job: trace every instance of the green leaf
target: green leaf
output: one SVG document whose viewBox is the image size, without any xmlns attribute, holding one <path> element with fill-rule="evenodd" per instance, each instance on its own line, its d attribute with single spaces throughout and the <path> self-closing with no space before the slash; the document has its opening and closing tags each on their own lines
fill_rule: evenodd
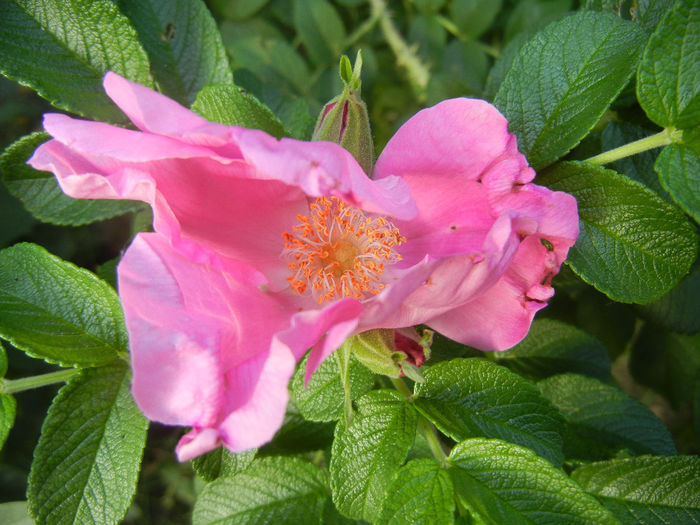
<svg viewBox="0 0 700 525">
<path fill-rule="evenodd" d="M 571 150 L 597 123 L 610 104 L 623 89 L 634 70 L 645 35 L 638 26 L 607 13 L 584 11 L 551 24 L 537 34 L 520 49 L 496 95 L 494 102 L 509 120 L 509 130 L 517 136 L 519 147 L 535 170 L 545 167 Z"/>
<path fill-rule="evenodd" d="M 456 445 L 450 455 L 450 464 L 454 467 L 448 470 L 454 484 L 458 498 L 478 522 L 491 525 L 510 524 L 536 524 L 541 523 L 566 525 L 617 524 L 616 520 L 591 496 L 585 493 L 560 470 L 553 467 L 550 463 L 534 454 L 531 450 L 495 439 L 469 439 Z"/>
<path fill-rule="evenodd" d="M 338 60 L 345 47 L 346 32 L 341 18 L 333 6 L 325 0 L 293 0 L 293 20 L 295 28 L 310 58 L 318 65 L 333 64 Z"/>
<path fill-rule="evenodd" d="M 659 150 L 648 150 L 616 161 L 611 165 L 617 171 L 643 184 L 660 196 L 667 200 L 671 200 L 669 195 L 662 187 L 654 170 L 654 164 L 658 156 Z M 626 123 L 611 122 L 604 128 L 601 139 L 602 151 L 607 151 L 649 136 L 654 132 Z"/>
<path fill-rule="evenodd" d="M 3 516 L 3 521 L 4 525 L 34 525 L 29 515 L 26 501 L 14 501 L 10 502 L 0 503 L 0 515 Z"/>
<path fill-rule="evenodd" d="M 502 0 L 454 0 L 450 7 L 450 19 L 458 28 L 461 35 L 467 39 L 475 39 L 478 37 L 490 27 L 501 8 Z"/>
<path fill-rule="evenodd" d="M 119 6 L 132 22 L 151 61 L 151 72 L 161 91 L 168 96 L 188 105 L 192 103 L 200 89 L 207 85 L 233 83 L 233 77 L 219 31 L 215 22 L 202 0 L 180 0 L 165 2 L 158 0 L 118 0 Z"/>
<path fill-rule="evenodd" d="M 670 9 L 673 4 L 674 0 L 637 0 L 636 5 L 636 10 L 634 18 L 649 32 L 653 31 L 660 21 L 665 13 Z"/>
<path fill-rule="evenodd" d="M 193 111 L 212 121 L 228 125 L 233 125 L 255 129 L 260 129 L 278 138 L 288 135 L 283 125 L 272 112 L 272 111 L 251 94 L 236 86 L 207 86 L 200 91 L 192 107 Z"/>
<path fill-rule="evenodd" d="M 573 372 L 591 376 L 605 380 L 610 378 L 610 362 L 606 348 L 596 339 L 585 332 L 563 322 L 549 319 L 534 320 L 527 338 L 510 350 L 493 354 L 498 362 L 523 375 L 538 379 L 565 372 Z"/>
<path fill-rule="evenodd" d="M 691 147 L 680 144 L 671 144 L 663 149 L 656 162 L 655 167 L 662 185 L 685 212 L 693 216 L 696 221 L 700 223 L 700 157 Z"/>
<path fill-rule="evenodd" d="M 344 428 L 341 422 L 337 425 L 331 452 L 330 479 L 333 501 L 340 512 L 351 518 L 375 521 L 379 515 L 389 482 L 404 461 L 416 433 L 417 415 L 412 405 L 408 404 L 396 391 L 374 390 L 357 400 L 357 412 L 349 428 Z"/>
<path fill-rule="evenodd" d="M 604 384 L 596 379 L 574 374 L 564 374 L 540 381 L 538 385 L 543 395 L 556 406 L 569 424 L 571 433 L 565 444 L 565 451 L 568 457 L 576 459 L 602 459 L 615 450 L 625 448 L 634 454 L 645 454 L 672 455 L 676 453 L 675 446 L 669 432 L 660 420 L 645 406 L 617 388 Z"/>
<path fill-rule="evenodd" d="M 2 449 L 11 429 L 14 424 L 16 413 L 16 401 L 13 396 L 6 394 L 0 394 L 0 450 Z M 3 381 L 0 378 L 0 383 Z"/>
<path fill-rule="evenodd" d="M 31 216 L 18 200 L 10 194 L 5 185 L 0 183 L 0 224 L 2 224 L 2 228 L 0 228 L 0 246 L 10 245 L 12 241 L 30 232 L 35 223 L 35 219 Z"/>
<path fill-rule="evenodd" d="M 552 189 L 569 192 L 577 198 L 580 223 L 580 232 L 577 242 L 569 253 L 568 264 L 584 280 L 615 301 L 645 304 L 658 298 L 673 288 L 688 271 L 696 256 L 698 239 L 693 226 L 678 208 L 666 202 L 642 185 L 612 171 L 595 165 L 576 162 L 564 162 L 556 165 L 539 179 L 540 183 Z"/>
<path fill-rule="evenodd" d="M 324 360 L 311 377 L 307 386 L 304 385 L 304 377 L 308 355 L 298 365 L 290 384 L 291 394 L 302 415 L 308 420 L 322 422 L 334 421 L 340 419 L 343 414 L 344 396 L 344 390 L 336 358 L 333 355 Z M 374 375 L 355 359 L 351 357 L 349 375 L 352 400 L 356 399 L 368 391 L 374 385 Z"/>
<path fill-rule="evenodd" d="M 7 371 L 8 365 L 8 361 L 6 351 L 4 347 L 0 341 L 0 379 L 4 377 Z"/>
<path fill-rule="evenodd" d="M 621 460 L 614 460 L 586 465 L 573 471 L 571 476 L 583 489 L 592 494 L 619 519 L 623 525 L 681 524 L 700 523 L 700 459 L 696 456 L 676 456 L 674 457 L 640 457 Z"/>
<path fill-rule="evenodd" d="M 127 353 L 128 343 L 121 307 L 118 297 L 111 287 L 86 270 L 77 267 L 52 255 L 37 245 L 22 243 L 0 252 L 0 335 L 31 356 L 67 366 L 95 366 L 110 362 L 121 353 Z"/>
<path fill-rule="evenodd" d="M 271 442 L 264 446 L 260 453 L 271 454 L 293 454 L 328 449 L 332 443 L 335 423 L 318 423 L 309 421 L 303 418 L 293 401 L 289 401 L 283 424 L 276 434 Z"/>
<path fill-rule="evenodd" d="M 104 0 L 9 0 L 0 3 L 0 70 L 4 75 L 32 88 L 57 107 L 99 120 L 110 121 L 124 121 L 125 117 L 106 95 L 102 87 L 102 78 L 107 71 L 112 71 L 140 84 L 152 86 L 147 57 L 130 22 L 111 1 Z"/>
<path fill-rule="evenodd" d="M 443 525 L 453 523 L 454 519 L 455 503 L 452 483 L 447 471 L 441 467 L 440 463 L 433 459 L 417 459 L 409 462 L 400 469 L 387 489 L 389 496 L 384 502 L 378 524 L 394 524 L 417 523 Z"/>
<path fill-rule="evenodd" d="M 41 437 L 35 450 L 27 490 L 29 506 L 32 517 L 39 523 L 117 523 L 124 517 L 135 491 L 148 424 L 131 397 L 129 368 L 127 364 L 119 362 L 102 368 L 87 369 L 72 378 L 59 392 L 52 404 L 42 427 Z"/>
<path fill-rule="evenodd" d="M 457 359 L 436 364 L 424 371 L 425 383 L 416 385 L 415 404 L 419 411 L 441 431 L 456 441 L 475 436 L 498 438 L 528 447 L 558 466 L 562 464 L 563 456 L 561 449 L 562 441 L 560 433 L 561 420 L 556 410 L 540 393 L 534 384 L 500 366 L 481 359 Z"/>
<path fill-rule="evenodd" d="M 0 171 L 4 183 L 11 194 L 23 202 L 26 209 L 35 217 L 42 221 L 60 225 L 77 226 L 114 217 L 130 212 L 137 211 L 146 207 L 142 202 L 122 200 L 106 200 L 74 199 L 64 194 L 52 173 L 36 170 L 26 164 L 36 148 L 51 137 L 45 132 L 36 132 L 20 139 L 5 150 L 0 158 Z"/>
<path fill-rule="evenodd" d="M 194 525 L 202 525 L 218 523 L 247 524 L 272 523 L 278 524 L 319 523 L 324 505 L 328 498 L 326 474 L 316 466 L 297 458 L 285 457 L 270 457 L 255 460 L 247 469 L 231 477 L 218 479 L 207 485 L 200 494 L 195 504 L 192 521 Z"/>
<path fill-rule="evenodd" d="M 251 450 L 240 453 L 234 453 L 228 450 L 223 446 L 220 447 L 208 453 L 198 457 L 192 461 L 192 467 L 196 474 L 206 481 L 212 481 L 220 477 L 230 477 L 248 467 L 255 457 L 256 450 Z"/>
<path fill-rule="evenodd" d="M 700 54 L 700 5 L 694 0 L 678 0 L 666 14 L 648 41 L 637 74 L 637 95 L 641 106 L 652 121 L 663 127 L 689 128 L 700 124 L 700 76 L 697 65 Z"/>
<path fill-rule="evenodd" d="M 652 303 L 638 307 L 643 316 L 673 331 L 684 333 L 695 333 L 700 331 L 700 316 L 696 314 L 700 311 L 700 267 L 696 267 L 693 271 L 668 293 Z"/>
<path fill-rule="evenodd" d="M 489 100 L 493 99 L 517 55 L 522 46 L 527 42 L 531 35 L 529 32 L 522 32 L 507 43 L 494 63 L 489 72 L 484 89 L 484 97 Z"/>
</svg>

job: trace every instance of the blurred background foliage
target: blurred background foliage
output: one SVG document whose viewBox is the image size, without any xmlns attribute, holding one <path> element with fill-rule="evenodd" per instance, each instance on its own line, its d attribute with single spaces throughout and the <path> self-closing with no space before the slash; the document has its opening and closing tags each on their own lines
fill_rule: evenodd
<svg viewBox="0 0 700 525">
<path fill-rule="evenodd" d="M 624 0 L 346 0 L 205 0 L 221 31 L 236 84 L 249 91 L 270 107 L 295 137 L 309 138 L 319 110 L 343 88 L 338 73 L 338 57 L 344 53 L 353 59 L 359 49 L 363 55 L 362 95 L 369 108 L 376 151 L 380 151 L 401 123 L 421 108 L 447 98 L 462 96 L 492 99 L 518 49 L 535 31 L 575 10 L 585 8 L 611 11 L 624 18 L 634 18 L 636 2 Z M 647 306 L 617 304 L 587 285 L 565 266 L 554 282 L 558 290 L 549 307 L 537 315 L 569 322 L 601 341 L 612 359 L 615 378 L 622 388 L 649 406 L 669 426 L 681 454 L 698 453 L 697 404 L 690 401 L 699 397 L 700 339 L 700 314 L 686 298 L 700 295 L 700 273 L 697 269 L 671 294 Z M 150 219 L 143 212 L 79 227 L 60 227 L 38 222 L 0 185 L 0 248 L 23 240 L 40 244 L 56 255 L 94 271 L 119 256 L 131 237 Z M 137 495 L 125 523 L 188 523 L 198 484 L 189 464 L 177 464 L 172 451 L 181 431 L 152 423 Z M 32 454 L 46 410 L 58 386 L 19 394 L 16 425 L 0 455 L 0 501 L 23 500 Z M 568 158 L 584 158 L 655 131 L 635 101 L 633 79 L 593 132 Z M 55 110 L 31 90 L 0 77 L 0 150 L 41 126 L 41 114 Z M 38 374 L 53 368 L 10 347 L 8 379 Z M 616 170 L 643 181 L 653 173 L 653 151 L 616 163 Z M 439 338 L 434 357 L 463 355 L 470 351 Z M 295 434 L 293 410 L 285 428 L 269 449 L 285 449 L 285 434 Z M 331 433 L 325 427 L 312 435 L 330 443 Z M 177 36 L 177 28 L 172 26 L 164 38 Z"/>
</svg>

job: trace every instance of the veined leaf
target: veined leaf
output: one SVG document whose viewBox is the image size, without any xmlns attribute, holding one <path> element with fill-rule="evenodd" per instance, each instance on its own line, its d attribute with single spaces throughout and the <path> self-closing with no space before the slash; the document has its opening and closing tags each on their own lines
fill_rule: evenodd
<svg viewBox="0 0 700 525">
<path fill-rule="evenodd" d="M 287 133 L 283 125 L 272 112 L 272 111 L 251 94 L 236 86 L 207 86 L 200 91 L 192 107 L 193 111 L 212 121 L 228 125 L 234 125 L 249 128 L 260 129 L 278 138 L 285 137 Z"/>
<path fill-rule="evenodd" d="M 456 441 L 475 436 L 498 438 L 529 447 L 558 467 L 564 458 L 561 450 L 562 441 L 560 433 L 561 419 L 555 408 L 542 396 L 534 384 L 502 367 L 481 359 L 456 359 L 434 365 L 424 371 L 425 383 L 416 385 L 415 402 L 416 408 L 441 431 Z"/>
<path fill-rule="evenodd" d="M 331 451 L 330 478 L 333 500 L 339 511 L 348 517 L 373 521 L 377 519 L 390 481 L 405 459 L 416 433 L 417 415 L 413 407 L 394 391 L 384 390 L 374 390 L 357 400 L 357 413 L 348 429 L 340 422 L 337 427 Z"/>
<path fill-rule="evenodd" d="M 128 343 L 120 302 L 114 290 L 107 284 L 86 270 L 77 267 L 52 255 L 39 246 L 31 244 L 18 244 L 0 252 L 0 335 L 30 355 L 52 362 L 68 366 L 93 366 L 107 363 L 115 359 L 119 353 L 127 353 Z"/>
<path fill-rule="evenodd" d="M 192 461 L 193 470 L 205 481 L 212 481 L 220 477 L 230 477 L 243 470 L 249 466 L 255 457 L 256 450 L 251 450 L 240 453 L 234 453 L 228 450 L 223 446 L 220 447 L 208 453 L 198 457 Z"/>
<path fill-rule="evenodd" d="M 626 448 L 635 454 L 645 454 L 672 455 L 676 453 L 675 446 L 669 432 L 660 420 L 645 406 L 615 387 L 604 384 L 596 379 L 574 374 L 563 374 L 540 381 L 538 385 L 544 396 L 554 404 L 571 426 L 571 433 L 564 447 L 567 457 L 577 459 L 604 459 L 606 454 L 621 448 Z"/>
<path fill-rule="evenodd" d="M 325 0 L 293 0 L 293 19 L 294 25 L 305 47 L 308 54 L 315 63 L 319 65 L 331 64 L 336 63 L 345 46 L 346 33 L 342 20 L 333 5 Z"/>
<path fill-rule="evenodd" d="M 700 60 L 700 4 L 695 0 L 677 0 L 661 21 L 647 43 L 637 74 L 637 94 L 640 104 L 652 121 L 663 127 L 691 128 L 700 124 L 700 72 L 697 65 Z"/>
<path fill-rule="evenodd" d="M 195 504 L 192 521 L 194 525 L 229 523 L 238 525 L 268 523 L 282 524 L 319 523 L 324 505 L 328 499 L 327 475 L 316 466 L 297 458 L 285 457 L 269 457 L 256 460 L 245 470 L 231 477 L 220 478 L 208 484 L 199 495 Z"/>
<path fill-rule="evenodd" d="M 304 385 L 304 376 L 308 355 L 299 364 L 290 383 L 290 390 L 298 408 L 306 420 L 324 422 L 339 420 L 343 414 L 344 398 L 344 390 L 337 362 L 334 355 L 324 360 L 311 377 L 307 386 Z M 356 399 L 368 391 L 374 383 L 374 374 L 358 362 L 355 358 L 351 357 L 349 369 L 349 378 L 351 390 L 351 398 Z"/>
<path fill-rule="evenodd" d="M 696 268 L 668 293 L 652 303 L 640 306 L 639 310 L 646 317 L 672 331 L 684 333 L 693 333 L 700 332 L 700 318 L 697 314 L 700 310 L 700 266 Z"/>
<path fill-rule="evenodd" d="M 658 298 L 673 288 L 688 271 L 696 257 L 698 241 L 694 227 L 679 210 L 640 184 L 605 168 L 581 162 L 561 162 L 537 180 L 549 188 L 568 192 L 577 198 L 580 223 L 579 238 L 569 254 L 568 263 L 577 274 L 613 300 L 645 304 Z"/>
<path fill-rule="evenodd" d="M 16 401 L 13 396 L 6 394 L 0 394 L 0 451 L 2 449 L 11 429 L 14 424 L 16 413 Z M 0 377 L 0 383 L 2 380 Z"/>
<path fill-rule="evenodd" d="M 592 497 L 584 492 L 561 471 L 528 449 L 495 439 L 469 439 L 456 445 L 448 458 L 453 468 L 448 470 L 458 497 L 463 504 L 480 523 L 491 525 L 514 524 L 537 524 L 542 523 L 566 525 L 617 524 L 613 516 Z"/>
<path fill-rule="evenodd" d="M 610 378 L 610 362 L 607 351 L 600 341 L 575 327 L 559 321 L 548 319 L 534 320 L 528 335 L 524 340 L 510 350 L 494 353 L 496 360 L 521 374 L 538 379 L 565 372 L 574 372 L 599 378 L 604 380 Z"/>
<path fill-rule="evenodd" d="M 583 11 L 549 25 L 521 47 L 493 101 L 509 121 L 509 130 L 517 136 L 519 148 L 535 169 L 543 168 L 568 152 L 590 131 L 626 84 L 635 68 L 645 36 L 644 31 L 632 22 L 625 21 L 609 13 Z"/>
<path fill-rule="evenodd" d="M 191 104 L 204 86 L 218 84 L 233 84 L 233 77 L 216 23 L 202 0 L 172 0 L 165 2 L 161 0 L 118 0 L 119 6 L 132 22 L 151 61 L 151 72 L 163 93 L 187 105 Z"/>
<path fill-rule="evenodd" d="M 40 439 L 34 453 L 27 494 L 32 517 L 39 523 L 117 523 L 124 517 L 135 491 L 148 424 L 131 397 L 129 368 L 127 364 L 120 362 L 106 367 L 87 369 L 72 378 L 59 392 L 52 404 L 43 425 Z"/>
<path fill-rule="evenodd" d="M 392 482 L 387 489 L 389 496 L 384 502 L 378 524 L 397 525 L 408 523 L 420 523 L 440 525 L 447 525 L 454 522 L 455 499 L 453 486 L 448 472 L 435 459 L 414 459 L 398 470 Z"/>
<path fill-rule="evenodd" d="M 13 196 L 21 200 L 25 207 L 33 216 L 42 221 L 54 224 L 76 226 L 106 219 L 143 209 L 147 206 L 141 202 L 124 200 L 88 199 L 74 199 L 64 194 L 52 173 L 35 170 L 25 163 L 38 146 L 51 137 L 45 132 L 36 132 L 20 139 L 5 150 L 0 158 L 0 174 L 5 185 Z"/>
<path fill-rule="evenodd" d="M 586 465 L 573 471 L 571 476 L 583 489 L 592 494 L 619 519 L 623 525 L 651 525 L 700 523 L 700 459 L 696 456 L 675 456 L 673 457 L 640 457 L 621 460 L 614 460 Z"/>
<path fill-rule="evenodd" d="M 663 149 L 656 162 L 655 167 L 662 185 L 685 212 L 691 215 L 700 224 L 700 158 L 693 148 L 680 144 L 671 144 Z"/>
<path fill-rule="evenodd" d="M 140 84 L 152 86 L 147 57 L 129 20 L 123 16 L 112 2 L 105 0 L 7 0 L 0 3 L 0 72 L 32 88 L 57 107 L 99 120 L 117 122 L 126 120 L 122 112 L 109 100 L 102 87 L 102 78 L 107 71 L 112 71 Z"/>
</svg>

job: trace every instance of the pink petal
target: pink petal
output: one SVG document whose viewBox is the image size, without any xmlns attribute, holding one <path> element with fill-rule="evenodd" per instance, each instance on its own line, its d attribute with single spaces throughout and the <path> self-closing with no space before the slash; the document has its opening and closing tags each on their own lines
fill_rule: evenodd
<svg viewBox="0 0 700 525">
<path fill-rule="evenodd" d="M 535 313 L 546 305 L 546 301 L 554 294 L 548 279 L 559 269 L 559 264 L 554 253 L 544 246 L 537 235 L 532 235 L 522 242 L 512 263 L 502 278 L 494 285 L 477 298 L 436 318 L 429 321 L 429 326 L 447 337 L 482 350 L 505 350 L 520 342 L 528 332 Z"/>
<path fill-rule="evenodd" d="M 381 178 L 391 174 L 403 176 L 412 175 L 458 178 L 462 180 L 478 180 L 488 167 L 499 160 L 502 155 L 512 156 L 514 137 L 508 133 L 506 120 L 495 107 L 482 100 L 458 98 L 444 101 L 430 108 L 420 111 L 405 123 L 390 140 L 377 161 L 374 171 L 375 178 Z M 527 183 L 534 175 L 523 156 L 520 165 L 515 171 L 514 178 Z"/>
<path fill-rule="evenodd" d="M 209 266 L 194 263 L 171 248 L 164 237 L 157 234 L 139 234 L 123 258 L 118 270 L 120 291 L 129 335 L 132 357 L 134 398 L 148 418 L 168 424 L 188 425 L 197 428 L 214 428 L 228 415 L 226 410 L 236 410 L 236 402 L 245 405 L 256 392 L 258 378 L 251 369 L 270 357 L 273 334 L 288 325 L 290 313 L 286 305 L 252 287 L 242 285 L 223 272 Z M 288 348 L 279 345 L 274 351 L 276 362 L 266 365 L 285 370 L 291 377 L 296 359 Z M 251 379 L 246 383 L 239 381 L 233 389 L 229 382 L 239 368 Z"/>
</svg>

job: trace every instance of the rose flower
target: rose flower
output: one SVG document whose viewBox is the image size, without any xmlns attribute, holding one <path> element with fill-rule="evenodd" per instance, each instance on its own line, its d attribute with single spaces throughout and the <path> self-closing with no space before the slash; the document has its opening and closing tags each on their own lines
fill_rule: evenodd
<svg viewBox="0 0 700 525">
<path fill-rule="evenodd" d="M 261 131 L 212 123 L 158 93 L 109 72 L 104 79 L 104 89 L 140 131 L 47 113 L 43 126 L 54 138 L 39 147 L 29 162 L 36 169 L 54 172 L 64 192 L 72 197 L 143 200 L 153 207 L 155 233 L 138 233 L 118 265 L 118 286 L 129 334 L 134 397 L 147 418 L 167 424 L 193 427 L 176 446 L 180 461 L 192 458 L 223 444 L 234 452 L 256 447 L 270 440 L 282 423 L 288 399 L 287 384 L 299 359 L 310 349 L 306 378 L 348 337 L 374 328 L 402 328 L 422 323 L 459 342 L 484 350 L 503 350 L 519 342 L 527 333 L 534 315 L 554 293 L 550 283 L 579 234 L 575 198 L 531 183 L 535 174 L 521 154 L 502 114 L 485 101 L 460 98 L 445 101 L 415 115 L 389 141 L 369 178 L 348 152 L 335 143 L 276 139 Z"/>
</svg>

